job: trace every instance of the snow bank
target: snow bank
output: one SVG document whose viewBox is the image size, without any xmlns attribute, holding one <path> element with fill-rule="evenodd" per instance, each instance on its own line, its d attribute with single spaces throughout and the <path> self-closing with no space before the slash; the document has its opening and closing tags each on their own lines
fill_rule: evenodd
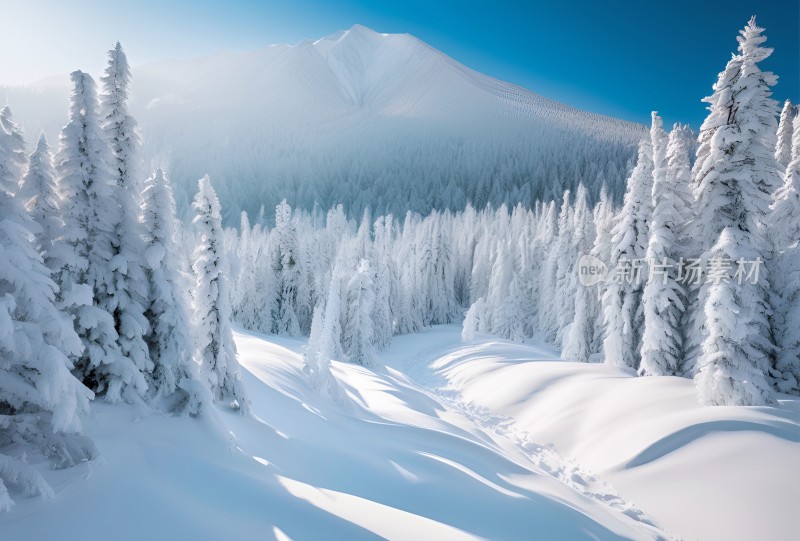
<svg viewBox="0 0 800 541">
<path fill-rule="evenodd" d="M 459 328 L 442 327 L 428 332 L 438 351 L 420 351 L 418 337 L 396 337 L 388 356 L 393 365 L 457 395 L 465 408 L 490 425 L 523 441 L 552 446 L 608 482 L 625 498 L 632 500 L 660 525 L 682 538 L 710 540 L 791 539 L 799 533 L 796 514 L 800 498 L 800 477 L 796 472 L 800 451 L 800 401 L 784 395 L 779 407 L 703 407 L 698 404 L 693 381 L 675 377 L 635 377 L 626 371 L 602 365 L 558 361 L 558 352 L 544 347 L 515 344 L 483 335 L 468 344 L 458 344 Z"/>
<path fill-rule="evenodd" d="M 391 368 L 375 371 L 335 362 L 334 371 L 350 398 L 342 407 L 309 392 L 298 351 L 304 343 L 285 339 L 268 340 L 240 332 L 236 337 L 255 418 L 219 413 L 203 421 L 158 416 L 122 406 L 95 405 L 93 417 L 86 422 L 86 431 L 94 438 L 103 458 L 70 470 L 42 471 L 57 493 L 51 502 L 19 496 L 14 511 L 0 516 L 0 531 L 4 540 L 107 539 L 332 539 L 657 539 L 662 533 L 633 511 L 607 505 L 577 491 L 537 465 L 512 441 L 476 426 L 472 418 Z"/>
</svg>

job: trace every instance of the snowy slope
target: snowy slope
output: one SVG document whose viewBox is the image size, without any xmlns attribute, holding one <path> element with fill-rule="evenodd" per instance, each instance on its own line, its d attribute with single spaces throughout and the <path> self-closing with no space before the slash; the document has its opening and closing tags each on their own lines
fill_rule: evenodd
<svg viewBox="0 0 800 541">
<path fill-rule="evenodd" d="M 517 344 L 484 335 L 470 344 L 458 344 L 459 329 L 443 327 L 429 331 L 427 342 L 415 337 L 397 337 L 392 345 L 391 364 L 425 385 L 445 389 L 485 428 L 490 428 L 527 446 L 551 446 L 615 487 L 621 496 L 637 503 L 654 521 L 681 538 L 724 541 L 761 539 L 780 540 L 796 539 L 799 531 L 796 513 L 800 500 L 800 474 L 796 471 L 800 452 L 800 400 L 784 395 L 780 408 L 707 407 L 699 406 L 692 380 L 674 377 L 637 377 L 618 368 L 557 360 L 559 354 L 551 348 Z"/>
<path fill-rule="evenodd" d="M 675 378 L 638 378 L 609 367 L 560 361 L 550 348 L 515 344 L 486 336 L 466 345 L 459 342 L 459 328 L 447 325 L 396 339 L 383 357 L 387 367 L 373 371 L 337 362 L 333 370 L 350 397 L 341 405 L 311 394 L 302 372 L 301 341 L 238 332 L 236 338 L 256 419 L 220 413 L 205 421 L 162 417 L 125 407 L 97 404 L 86 428 L 102 452 L 102 459 L 75 469 L 44 472 L 58 494 L 53 502 L 18 497 L 15 510 L 0 516 L 0 538 L 18 541 L 49 539 L 350 539 L 639 539 L 674 538 L 711 540 L 792 539 L 797 532 L 795 511 L 800 497 L 795 471 L 800 449 L 800 413 L 795 402 L 784 402 L 781 408 L 700 408 L 688 381 Z"/>
<path fill-rule="evenodd" d="M 571 469 L 569 484 L 558 479 L 552 460 L 541 463 L 508 438 L 478 427 L 470 417 L 392 368 L 375 372 L 337 362 L 335 373 L 347 389 L 351 401 L 341 406 L 309 394 L 296 341 L 265 339 L 241 332 L 236 336 L 256 419 L 220 414 L 206 423 L 134 412 L 131 408 L 96 404 L 94 417 L 85 424 L 104 457 L 100 461 L 65 471 L 45 472 L 58 494 L 53 502 L 20 497 L 13 512 L 0 516 L 0 538 L 17 541 L 49 539 L 283 539 L 657 539 L 661 534 L 644 515 L 591 478 Z"/>
<path fill-rule="evenodd" d="M 583 180 L 595 194 L 603 181 L 621 194 L 628 160 L 634 156 L 634 145 L 645 133 L 642 126 L 574 109 L 476 72 L 408 34 L 381 34 L 358 25 L 346 31 L 292 45 L 274 45 L 250 52 L 228 52 L 200 58 L 154 62 L 134 69 L 131 108 L 142 126 L 148 160 L 169 165 L 180 205 L 188 200 L 200 175 L 211 173 L 228 219 L 237 219 L 242 208 L 255 215 L 263 203 L 269 212 L 284 197 L 293 205 L 311 208 L 315 202 L 325 208 L 341 202 L 357 216 L 366 205 L 378 213 L 463 207 L 469 200 L 475 205 L 530 202 L 539 197 L 556 196 Z M 27 88 L 3 90 L 31 140 L 41 127 L 53 138 L 64 122 L 68 89 L 56 77 Z"/>
</svg>

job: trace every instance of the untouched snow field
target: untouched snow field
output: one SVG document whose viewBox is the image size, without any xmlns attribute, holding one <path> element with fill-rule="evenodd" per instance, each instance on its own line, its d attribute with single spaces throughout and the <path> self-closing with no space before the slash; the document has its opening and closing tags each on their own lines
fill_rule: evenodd
<svg viewBox="0 0 800 541">
<path fill-rule="evenodd" d="M 374 370 L 336 362 L 334 371 L 350 398 L 344 405 L 311 394 L 302 371 L 302 341 L 237 332 L 236 339 L 255 418 L 216 412 L 201 421 L 165 417 L 131 407 L 96 404 L 85 426 L 103 458 L 70 470 L 42 471 L 57 493 L 53 502 L 19 496 L 13 512 L 0 515 L 0 537 L 3 541 L 124 539 L 277 539 L 560 539 L 793 539 L 799 533 L 796 513 L 800 499 L 797 466 L 800 455 L 800 404 L 786 399 L 780 408 L 701 408 L 696 402 L 692 382 L 676 378 L 635 378 L 613 367 L 556 361 L 557 352 L 547 348 L 516 344 L 484 336 L 466 345 L 460 342 L 460 327 L 444 326 L 396 339 L 382 357 L 387 366 Z"/>
</svg>

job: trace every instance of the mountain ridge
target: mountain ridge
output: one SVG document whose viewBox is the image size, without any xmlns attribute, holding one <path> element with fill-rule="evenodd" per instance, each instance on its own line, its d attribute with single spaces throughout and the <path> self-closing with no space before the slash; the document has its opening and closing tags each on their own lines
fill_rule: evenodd
<svg viewBox="0 0 800 541">
<path fill-rule="evenodd" d="M 475 71 L 410 34 L 382 34 L 358 24 L 349 29 L 292 45 L 271 45 L 252 51 L 217 53 L 185 60 L 159 60 L 133 69 L 131 106 L 144 134 L 146 162 L 168 166 L 175 184 L 179 206 L 187 209 L 197 178 L 209 172 L 220 194 L 228 223 L 234 223 L 242 209 L 256 215 L 263 204 L 267 214 L 282 198 L 301 208 L 330 207 L 340 203 L 355 217 L 366 207 L 380 213 L 462 208 L 468 202 L 476 206 L 522 203 L 528 207 L 537 200 L 559 198 L 564 191 L 584 182 L 594 198 L 604 183 L 620 198 L 637 141 L 647 134 L 644 126 L 612 117 L 585 112 Z M 66 90 L 34 86 L 27 89 L 6 89 L 7 98 L 30 137 L 41 127 L 53 138 L 66 119 Z"/>
</svg>

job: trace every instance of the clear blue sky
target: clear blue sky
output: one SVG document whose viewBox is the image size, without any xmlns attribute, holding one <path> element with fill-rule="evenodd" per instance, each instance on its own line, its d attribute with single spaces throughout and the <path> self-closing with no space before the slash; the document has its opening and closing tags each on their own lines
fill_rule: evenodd
<svg viewBox="0 0 800 541">
<path fill-rule="evenodd" d="M 123 42 L 134 65 L 166 57 L 187 57 L 223 50 L 248 50 L 279 42 L 294 43 L 304 38 L 316 38 L 359 23 L 382 32 L 409 32 L 474 69 L 583 109 L 647 123 L 651 109 L 660 110 L 668 123 L 680 120 L 698 126 L 704 116 L 703 98 L 736 47 L 736 33 L 754 13 L 776 51 L 763 65 L 780 76 L 775 98 L 800 100 L 800 2 L 796 0 L 672 0 L 661 2 L 606 0 L 548 1 L 404 0 L 349 0 L 324 2 L 320 0 L 139 0 L 135 2 L 36 0 L 0 0 L 5 20 L 0 38 L 0 84 L 25 82 L 78 68 L 99 71 L 104 61 L 103 51 L 118 39 Z"/>
</svg>

